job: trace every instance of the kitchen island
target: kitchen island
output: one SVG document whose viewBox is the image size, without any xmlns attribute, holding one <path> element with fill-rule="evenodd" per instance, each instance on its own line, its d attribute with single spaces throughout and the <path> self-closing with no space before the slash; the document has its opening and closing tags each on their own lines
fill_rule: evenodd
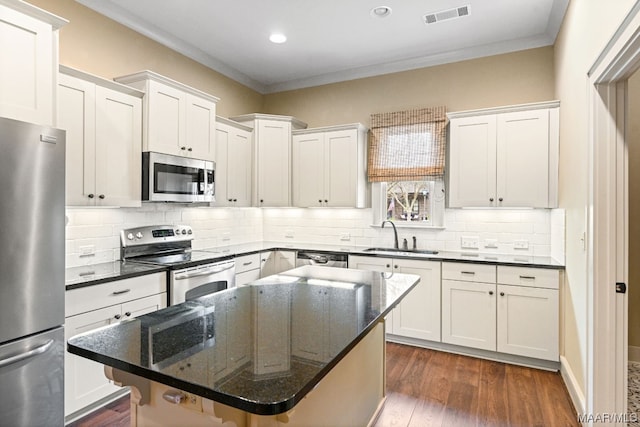
<svg viewBox="0 0 640 427">
<path fill-rule="evenodd" d="M 68 343 L 69 352 L 104 364 L 106 374 L 118 384 L 132 386 L 131 403 L 132 425 L 234 425 L 238 426 L 315 425 L 366 425 L 374 420 L 384 401 L 384 318 L 419 281 L 419 276 L 306 266 L 262 279 L 245 286 L 205 296 L 118 324 L 73 337 Z"/>
</svg>

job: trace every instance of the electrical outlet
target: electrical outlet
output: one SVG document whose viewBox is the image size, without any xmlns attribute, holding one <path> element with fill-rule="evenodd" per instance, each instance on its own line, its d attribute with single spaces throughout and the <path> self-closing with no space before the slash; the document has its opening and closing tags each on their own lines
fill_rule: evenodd
<svg viewBox="0 0 640 427">
<path fill-rule="evenodd" d="M 198 412 L 202 412 L 203 408 L 202 407 L 202 398 L 196 395 L 188 393 L 184 393 L 185 399 L 181 402 L 181 406 L 182 406 L 186 409 L 192 410 Z"/>
<path fill-rule="evenodd" d="M 528 240 L 514 240 L 514 249 L 529 249 L 529 244 Z"/>
<path fill-rule="evenodd" d="M 497 241 L 497 239 L 485 239 L 484 247 L 487 248 L 491 248 L 493 249 L 498 248 Z"/>
<path fill-rule="evenodd" d="M 79 255 L 82 256 L 91 256 L 95 255 L 95 245 L 84 245 L 79 247 Z"/>
<path fill-rule="evenodd" d="M 222 235 L 222 241 L 230 241 L 231 239 L 231 233 L 229 232 L 223 232 Z"/>
<path fill-rule="evenodd" d="M 340 234 L 340 241 L 350 241 L 350 234 L 348 233 L 344 233 Z"/>
<path fill-rule="evenodd" d="M 465 236 L 461 237 L 461 248 L 464 249 L 478 249 L 479 247 L 479 237 L 477 236 Z"/>
<path fill-rule="evenodd" d="M 294 231 L 290 229 L 285 231 L 285 238 L 294 238 Z"/>
</svg>

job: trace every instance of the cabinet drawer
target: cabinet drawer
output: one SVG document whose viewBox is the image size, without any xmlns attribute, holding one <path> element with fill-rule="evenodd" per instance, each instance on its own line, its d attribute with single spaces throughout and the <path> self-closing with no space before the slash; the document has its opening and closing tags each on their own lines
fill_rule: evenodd
<svg viewBox="0 0 640 427">
<path fill-rule="evenodd" d="M 559 289 L 559 270 L 551 269 L 545 269 L 525 267 L 498 266 L 498 283 L 502 284 L 555 289 Z"/>
<path fill-rule="evenodd" d="M 246 255 L 239 257 L 235 258 L 235 268 L 236 274 L 241 273 L 255 269 L 260 269 L 260 253 L 256 253 L 254 254 Z"/>
<path fill-rule="evenodd" d="M 496 283 L 496 266 L 492 265 L 488 265 L 468 263 L 460 263 L 442 262 L 442 279 L 491 283 Z"/>
<path fill-rule="evenodd" d="M 66 317 L 133 300 L 161 293 L 167 292 L 166 273 L 162 272 L 143 276 L 115 281 L 68 291 L 65 294 L 65 312 Z"/>
</svg>

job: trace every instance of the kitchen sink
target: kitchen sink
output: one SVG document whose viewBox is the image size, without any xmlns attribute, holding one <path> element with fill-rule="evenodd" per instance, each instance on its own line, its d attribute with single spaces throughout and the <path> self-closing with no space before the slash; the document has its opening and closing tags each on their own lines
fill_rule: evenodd
<svg viewBox="0 0 640 427">
<path fill-rule="evenodd" d="M 384 252 L 405 253 L 409 253 L 429 255 L 435 255 L 439 253 L 439 251 L 431 250 L 414 250 L 408 249 L 390 248 L 373 247 L 365 249 L 364 248 L 364 252 Z"/>
</svg>

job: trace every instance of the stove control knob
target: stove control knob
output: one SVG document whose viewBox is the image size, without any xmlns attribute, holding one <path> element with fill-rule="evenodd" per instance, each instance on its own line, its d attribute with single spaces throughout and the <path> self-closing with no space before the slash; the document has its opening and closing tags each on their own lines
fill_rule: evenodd
<svg viewBox="0 0 640 427">
<path fill-rule="evenodd" d="M 181 233 L 184 235 L 188 234 L 186 233 L 188 232 L 184 229 L 183 228 Z"/>
<path fill-rule="evenodd" d="M 192 234 L 192 230 L 190 229 L 188 229 L 187 234 L 191 235 Z"/>
<path fill-rule="evenodd" d="M 139 239 L 140 239 L 144 236 L 143 235 L 141 232 L 137 232 L 136 234 L 136 238 Z"/>
<path fill-rule="evenodd" d="M 133 240 L 134 238 L 134 237 L 133 233 L 128 233 L 127 235 L 127 239 L 129 240 Z"/>
<path fill-rule="evenodd" d="M 180 234 L 180 229 L 175 229 L 175 234 L 178 235 Z"/>
</svg>

